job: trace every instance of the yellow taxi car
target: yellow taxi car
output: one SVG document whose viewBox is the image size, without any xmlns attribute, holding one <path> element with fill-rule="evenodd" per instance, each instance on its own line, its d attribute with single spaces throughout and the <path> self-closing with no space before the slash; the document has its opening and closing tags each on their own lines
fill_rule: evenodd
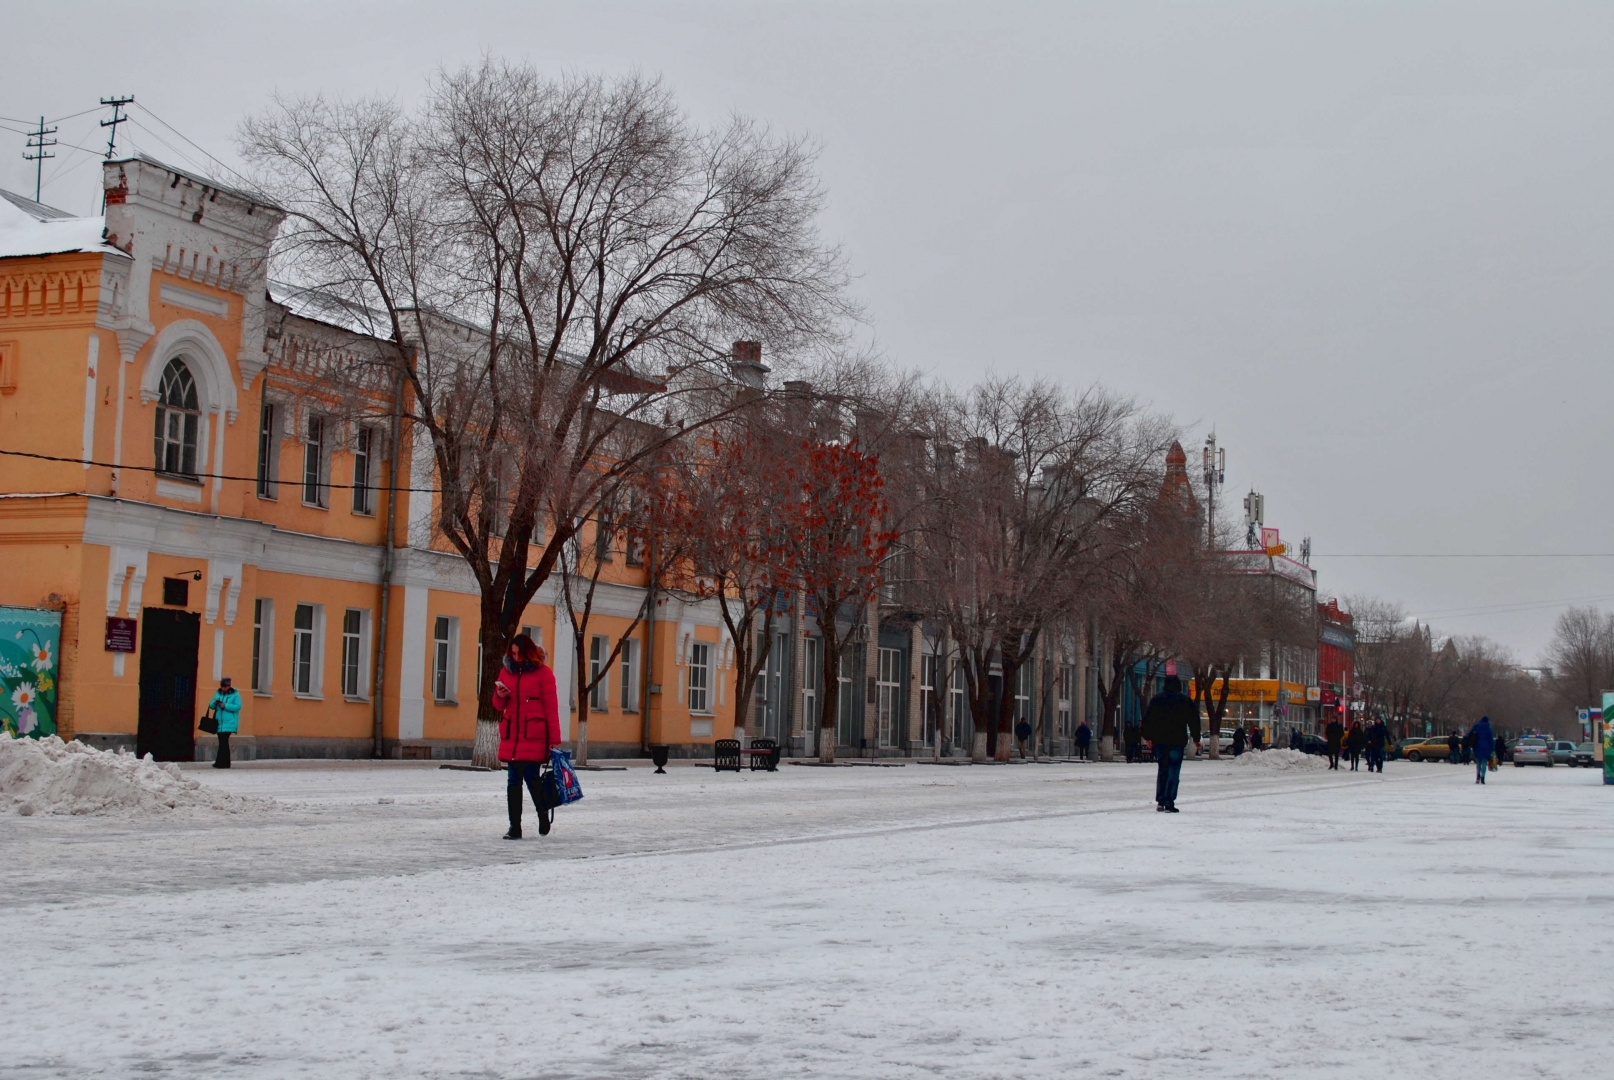
<svg viewBox="0 0 1614 1080">
<path fill-rule="evenodd" d="M 1438 760 L 1450 760 L 1450 751 L 1446 736 L 1438 736 L 1405 745 L 1401 756 L 1409 761 Z"/>
</svg>

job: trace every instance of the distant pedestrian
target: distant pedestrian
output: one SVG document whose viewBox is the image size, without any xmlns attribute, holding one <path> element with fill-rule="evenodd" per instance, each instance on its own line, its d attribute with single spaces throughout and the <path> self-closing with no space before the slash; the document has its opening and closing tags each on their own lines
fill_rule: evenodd
<svg viewBox="0 0 1614 1080">
<path fill-rule="evenodd" d="M 1128 724 L 1125 730 L 1125 758 L 1128 763 L 1142 762 L 1142 729 L 1140 725 Z"/>
<path fill-rule="evenodd" d="M 541 767 L 549 759 L 550 751 L 561 743 L 556 681 L 552 670 L 545 664 L 545 652 L 525 633 L 514 638 L 493 689 L 493 704 L 501 712 L 499 760 L 507 764 L 507 804 L 510 827 L 504 839 L 522 839 L 523 782 L 537 807 L 540 835 L 548 835 L 551 825 L 550 809 L 543 804 L 540 785 Z"/>
<path fill-rule="evenodd" d="M 1488 716 L 1484 716 L 1472 727 L 1469 733 L 1473 740 L 1473 756 L 1477 768 L 1476 783 L 1485 784 L 1487 774 L 1495 747 L 1495 742 Z"/>
<path fill-rule="evenodd" d="M 1449 733 L 1447 741 L 1450 763 L 1456 764 L 1460 762 L 1461 748 L 1461 739 L 1454 731 Z"/>
<path fill-rule="evenodd" d="M 1030 723 L 1023 719 L 1015 726 L 1015 735 L 1019 744 L 1022 758 L 1027 757 L 1027 745 L 1033 734 L 1033 730 Z"/>
<path fill-rule="evenodd" d="M 1088 760 L 1092 734 L 1089 725 L 1084 721 L 1077 727 L 1075 738 L 1077 757 L 1082 760 Z"/>
<path fill-rule="evenodd" d="M 1301 751 L 1303 744 L 1301 734 L 1297 726 L 1291 729 L 1289 740 L 1289 748 L 1293 751 Z"/>
<path fill-rule="evenodd" d="M 1197 743 L 1200 737 L 1200 722 L 1198 706 L 1182 691 L 1181 680 L 1176 676 L 1167 676 L 1163 683 L 1163 690 L 1151 700 L 1143 719 L 1142 733 L 1152 744 L 1158 766 L 1156 791 L 1157 811 L 1177 813 L 1176 800 L 1185 748 L 1190 741 Z"/>
<path fill-rule="evenodd" d="M 1359 721 L 1352 721 L 1345 742 L 1345 748 L 1350 761 L 1350 771 L 1358 771 L 1363 751 L 1366 746 L 1366 736 Z"/>
<path fill-rule="evenodd" d="M 242 706 L 240 695 L 233 687 L 231 677 L 221 678 L 219 687 L 206 708 L 214 711 L 217 727 L 218 750 L 212 767 L 222 769 L 231 768 L 230 736 L 238 731 L 239 714 Z"/>
<path fill-rule="evenodd" d="M 1472 728 L 1462 737 L 1461 748 L 1461 764 L 1469 764 L 1473 756 L 1475 741 L 1475 733 Z"/>
<path fill-rule="evenodd" d="M 1234 757 L 1238 757 L 1243 754 L 1245 747 L 1245 730 L 1242 725 L 1234 727 L 1231 738 L 1231 752 Z"/>
<path fill-rule="evenodd" d="M 1329 763 L 1329 769 L 1338 770 L 1344 734 L 1344 725 L 1336 718 L 1329 721 L 1325 728 L 1325 733 Z"/>
<path fill-rule="evenodd" d="M 1388 730 L 1382 719 L 1375 719 L 1366 732 L 1366 754 L 1369 771 L 1382 773 L 1389 736 Z"/>
<path fill-rule="evenodd" d="M 1250 740 L 1251 746 L 1254 751 L 1262 751 L 1265 746 L 1263 730 L 1257 725 L 1252 724 L 1250 728 Z"/>
<path fill-rule="evenodd" d="M 1507 744 L 1503 735 L 1497 734 L 1495 740 L 1494 756 L 1498 764 L 1506 762 Z"/>
</svg>

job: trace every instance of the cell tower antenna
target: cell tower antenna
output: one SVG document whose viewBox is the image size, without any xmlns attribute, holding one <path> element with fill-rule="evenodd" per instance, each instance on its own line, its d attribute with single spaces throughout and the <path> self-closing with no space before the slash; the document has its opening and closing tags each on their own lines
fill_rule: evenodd
<svg viewBox="0 0 1614 1080">
<path fill-rule="evenodd" d="M 123 107 L 135 101 L 134 95 L 128 96 L 117 96 L 100 98 L 100 104 L 112 107 L 113 113 L 111 119 L 100 121 L 100 126 L 110 128 L 108 145 L 105 157 L 108 161 L 114 156 L 116 140 L 117 129 L 120 124 L 127 121 L 129 117 L 121 112 Z"/>
<path fill-rule="evenodd" d="M 38 153 L 25 152 L 23 156 L 25 160 L 36 162 L 36 181 L 35 202 L 40 202 L 42 191 L 42 166 L 44 160 L 56 157 L 46 149 L 57 144 L 57 140 L 46 138 L 59 130 L 56 126 L 45 127 L 45 117 L 41 116 L 36 130 L 28 135 L 27 148 Z"/>
</svg>

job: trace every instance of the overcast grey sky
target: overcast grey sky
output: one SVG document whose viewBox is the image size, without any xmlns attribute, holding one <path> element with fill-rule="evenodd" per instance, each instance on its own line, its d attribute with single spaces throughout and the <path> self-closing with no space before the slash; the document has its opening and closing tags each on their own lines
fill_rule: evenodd
<svg viewBox="0 0 1614 1080">
<path fill-rule="evenodd" d="M 825 230 L 845 245 L 880 346 L 897 362 L 963 382 L 987 368 L 1105 384 L 1153 403 L 1189 427 L 1189 456 L 1212 425 L 1228 451 L 1228 497 L 1256 486 L 1287 541 L 1313 536 L 1322 595 L 1367 591 L 1401 601 L 1449 633 L 1488 633 L 1533 661 L 1565 600 L 1614 603 L 1614 558 L 1453 558 L 1462 555 L 1614 552 L 1614 504 L 1607 498 L 1609 355 L 1614 319 L 1614 3 L 757 4 L 319 3 L 7 3 L 0 117 L 68 116 L 120 92 L 139 100 L 122 146 L 185 164 L 162 139 L 198 159 L 155 115 L 232 165 L 234 127 L 276 92 L 418 97 L 428 74 L 492 51 L 555 70 L 660 73 L 699 118 L 739 111 L 820 140 L 831 207 Z M 87 213 L 98 196 L 92 155 L 60 147 L 46 169 L 45 201 Z M 0 130 L 0 186 L 32 192 L 21 136 Z M 104 147 L 99 111 L 60 122 L 61 142 Z"/>
</svg>

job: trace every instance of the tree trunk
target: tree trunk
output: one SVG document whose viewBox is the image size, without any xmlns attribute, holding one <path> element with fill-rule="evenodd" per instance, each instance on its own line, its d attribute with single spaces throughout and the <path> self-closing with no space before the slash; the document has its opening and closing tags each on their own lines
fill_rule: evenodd
<svg viewBox="0 0 1614 1080">
<path fill-rule="evenodd" d="M 973 763 L 984 763 L 987 759 L 987 732 L 984 728 L 976 727 L 973 733 L 971 752 L 971 759 Z"/>
<path fill-rule="evenodd" d="M 497 720 L 479 717 L 476 722 L 471 764 L 477 767 L 492 769 L 497 769 L 501 766 L 498 759 L 499 731 Z"/>
<path fill-rule="evenodd" d="M 588 720 L 589 710 L 588 669 L 589 663 L 580 634 L 574 645 L 576 656 L 576 703 L 577 725 L 574 755 L 575 763 L 580 766 L 588 764 Z"/>
<path fill-rule="evenodd" d="M 1106 733 L 1102 735 L 1099 741 L 1099 760 L 1103 762 L 1110 762 L 1114 760 L 1114 740 L 1112 735 Z"/>
</svg>

